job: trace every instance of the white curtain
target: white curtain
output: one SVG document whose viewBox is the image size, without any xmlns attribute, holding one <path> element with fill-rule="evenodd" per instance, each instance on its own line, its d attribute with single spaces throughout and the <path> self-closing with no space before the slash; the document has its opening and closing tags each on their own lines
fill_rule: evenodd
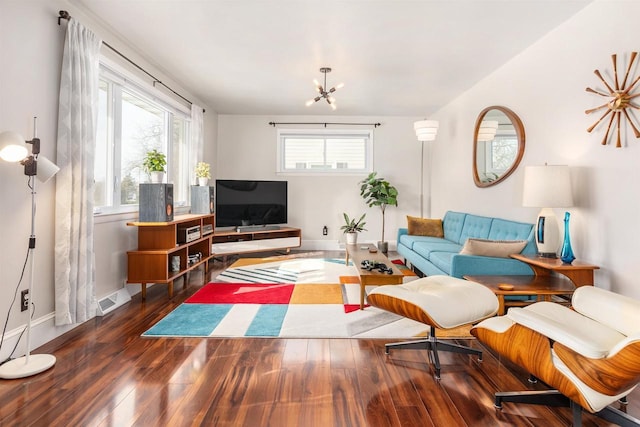
<svg viewBox="0 0 640 427">
<path fill-rule="evenodd" d="M 192 104 L 191 109 L 191 133 L 192 145 L 190 162 L 190 166 L 189 170 L 194 170 L 197 163 L 203 159 L 204 141 L 204 111 L 202 107 Z M 196 186 L 197 182 L 195 182 Z"/>
<path fill-rule="evenodd" d="M 61 73 L 56 162 L 61 169 L 56 178 L 55 239 L 55 325 L 63 325 L 83 322 L 94 316 L 96 304 L 95 291 L 95 272 L 93 230 L 94 157 L 95 153 L 98 102 L 99 54 L 101 41 L 97 36 L 73 19 L 68 21 Z"/>
</svg>

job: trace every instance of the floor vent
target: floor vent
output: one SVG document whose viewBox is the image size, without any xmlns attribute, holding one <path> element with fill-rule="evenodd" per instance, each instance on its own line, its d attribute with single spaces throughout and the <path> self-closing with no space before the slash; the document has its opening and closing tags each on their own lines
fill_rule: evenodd
<svg viewBox="0 0 640 427">
<path fill-rule="evenodd" d="M 116 292 L 99 300 L 98 303 L 97 312 L 98 316 L 103 316 L 119 307 L 127 302 L 131 300 L 129 293 L 126 289 L 121 289 Z"/>
</svg>

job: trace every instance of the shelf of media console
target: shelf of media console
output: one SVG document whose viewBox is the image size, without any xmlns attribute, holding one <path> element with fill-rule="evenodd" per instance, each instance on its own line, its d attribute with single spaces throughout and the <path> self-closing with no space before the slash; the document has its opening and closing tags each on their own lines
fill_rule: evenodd
<svg viewBox="0 0 640 427">
<path fill-rule="evenodd" d="M 217 229 L 214 231 L 212 248 L 213 255 L 223 255 L 264 252 L 283 250 L 287 251 L 301 246 L 301 229 L 287 226 L 272 226 L 268 227 L 251 227 L 236 229 Z"/>
</svg>

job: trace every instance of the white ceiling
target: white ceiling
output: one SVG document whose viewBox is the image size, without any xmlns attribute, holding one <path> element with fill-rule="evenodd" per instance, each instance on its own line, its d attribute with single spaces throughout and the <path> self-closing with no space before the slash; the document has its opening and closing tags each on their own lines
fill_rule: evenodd
<svg viewBox="0 0 640 427">
<path fill-rule="evenodd" d="M 590 0 L 247 0 L 72 0 L 79 8 L 101 20 L 146 59 L 168 74 L 218 113 L 231 114 L 391 115 L 424 116 L 437 110 L 586 6 Z M 305 108 L 305 101 L 315 96 L 313 78 L 323 81 L 319 68 L 324 66 L 334 68 L 326 77 L 329 88 L 343 81 L 346 86 L 335 93 L 338 109 L 334 112 L 324 101 Z"/>
</svg>

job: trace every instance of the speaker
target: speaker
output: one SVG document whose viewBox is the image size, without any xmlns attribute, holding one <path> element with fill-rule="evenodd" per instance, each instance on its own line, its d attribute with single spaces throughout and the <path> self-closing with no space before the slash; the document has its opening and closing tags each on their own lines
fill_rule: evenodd
<svg viewBox="0 0 640 427">
<path fill-rule="evenodd" d="M 139 184 L 139 222 L 168 222 L 173 221 L 174 216 L 173 193 L 173 184 L 154 183 Z"/>
<path fill-rule="evenodd" d="M 199 186 L 191 185 L 191 214 L 213 214 L 215 209 L 214 186 Z"/>
</svg>

